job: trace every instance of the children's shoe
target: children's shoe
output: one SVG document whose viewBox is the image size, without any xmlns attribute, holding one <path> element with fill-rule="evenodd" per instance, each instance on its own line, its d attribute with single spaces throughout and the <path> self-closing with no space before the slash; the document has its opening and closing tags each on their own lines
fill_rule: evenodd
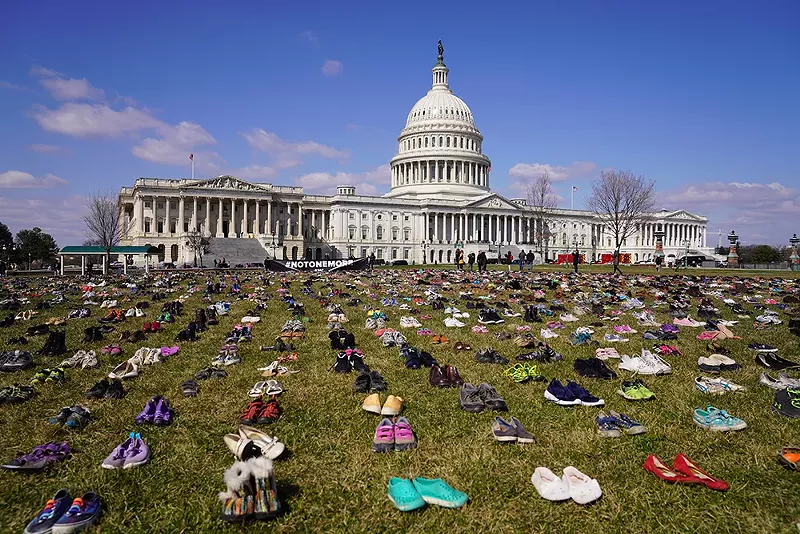
<svg viewBox="0 0 800 534">
<path fill-rule="evenodd" d="M 518 419 L 512 416 L 511 423 L 515 430 L 516 434 L 517 442 L 521 444 L 526 444 L 535 443 L 535 437 L 531 433 L 526 430 Z"/>
<path fill-rule="evenodd" d="M 746 422 L 729 414 L 724 410 L 720 410 L 712 406 L 707 406 L 705 410 L 698 408 L 694 410 L 693 420 L 697 425 L 712 431 L 732 431 L 741 430 L 747 427 Z"/>
<path fill-rule="evenodd" d="M 621 433 L 617 423 L 616 419 L 601 411 L 594 419 L 600 436 L 603 437 L 608 437 L 617 438 L 621 436 Z"/>
<path fill-rule="evenodd" d="M 52 498 L 48 500 L 44 508 L 30 522 L 26 527 L 24 531 L 25 534 L 45 534 L 52 532 L 52 528 L 57 521 L 64 515 L 71 505 L 72 499 L 67 489 L 60 489 Z"/>
<path fill-rule="evenodd" d="M 468 500 L 467 494 L 451 487 L 440 478 L 432 479 L 418 477 L 413 480 L 413 484 L 419 494 L 426 503 L 433 504 L 448 508 L 458 508 L 464 505 Z"/>
<path fill-rule="evenodd" d="M 237 461 L 225 472 L 224 478 L 227 488 L 226 492 L 221 492 L 218 496 L 223 505 L 221 517 L 224 521 L 241 523 L 251 519 L 266 520 L 276 516 L 281 513 L 281 506 L 278 498 L 272 460 L 262 457 L 241 461 Z"/>
<path fill-rule="evenodd" d="M 602 496 L 602 492 L 597 480 L 589 477 L 578 470 L 575 467 L 569 466 L 564 469 L 562 478 L 569 489 L 571 498 L 578 504 L 587 504 L 598 499 Z"/>
<path fill-rule="evenodd" d="M 403 404 L 403 400 L 400 396 L 389 395 L 380 411 L 380 415 L 397 415 L 401 412 Z"/>
<path fill-rule="evenodd" d="M 557 502 L 571 499 L 570 494 L 569 487 L 563 479 L 556 476 L 551 470 L 546 467 L 537 467 L 534 472 L 531 478 L 532 483 L 541 497 L 547 500 Z"/>
<path fill-rule="evenodd" d="M 394 424 L 394 447 L 395 451 L 401 451 L 416 448 L 417 444 L 413 431 L 408 420 L 404 417 L 399 417 Z"/>
<path fill-rule="evenodd" d="M 132 444 L 135 438 L 135 433 L 131 432 L 126 440 L 115 448 L 107 458 L 102 462 L 101 467 L 108 469 L 118 469 L 123 467 L 127 450 Z"/>
<path fill-rule="evenodd" d="M 53 534 L 70 534 L 87 528 L 93 524 L 98 520 L 101 513 L 101 502 L 99 496 L 93 492 L 89 492 L 80 497 L 74 499 L 71 506 L 65 514 L 61 516 L 53 526 L 52 531 Z"/>
<path fill-rule="evenodd" d="M 150 457 L 150 450 L 148 445 L 144 441 L 139 433 L 136 433 L 132 442 L 126 450 L 122 469 L 128 469 L 143 465 L 149 461 Z"/>
<path fill-rule="evenodd" d="M 368 412 L 376 414 L 381 414 L 381 406 L 380 397 L 378 393 L 374 393 L 367 396 L 363 402 L 362 409 Z"/>
<path fill-rule="evenodd" d="M 609 413 L 609 417 L 613 418 L 617 427 L 625 431 L 629 435 L 638 435 L 646 432 L 646 427 L 645 427 L 625 414 L 621 414 L 612 410 Z"/>
<path fill-rule="evenodd" d="M 391 477 L 388 483 L 388 497 L 398 510 L 405 512 L 415 510 L 424 507 L 426 503 L 414 485 L 411 480 L 395 477 Z"/>
<path fill-rule="evenodd" d="M 373 441 L 372 450 L 376 452 L 387 452 L 395 449 L 395 433 L 394 424 L 387 417 L 381 420 L 376 429 Z"/>
<path fill-rule="evenodd" d="M 506 421 L 502 418 L 498 416 L 494 420 L 491 425 L 492 434 L 497 441 L 506 443 L 509 442 L 517 442 L 517 431 L 513 424 Z"/>
</svg>

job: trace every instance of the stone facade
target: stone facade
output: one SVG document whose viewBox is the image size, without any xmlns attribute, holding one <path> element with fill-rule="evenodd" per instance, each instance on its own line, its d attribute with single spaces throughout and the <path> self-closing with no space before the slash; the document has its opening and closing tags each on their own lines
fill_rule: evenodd
<svg viewBox="0 0 800 534">
<path fill-rule="evenodd" d="M 546 217 L 550 238 L 544 243 L 545 228 L 538 228 L 534 214 L 523 199 L 507 199 L 489 190 L 491 162 L 482 151 L 483 138 L 467 105 L 450 91 L 447 67 L 441 55 L 432 70 L 434 83 L 428 93 L 415 104 L 398 139 L 398 153 L 391 161 L 391 191 L 382 197 L 358 195 L 354 186 L 341 185 L 334 196 L 308 195 L 301 188 L 248 182 L 229 175 L 199 180 L 138 178 L 133 187 L 122 188 L 119 196 L 125 245 L 151 245 L 164 249 L 164 260 L 190 264 L 194 255 L 187 245 L 185 233 L 194 229 L 217 239 L 254 239 L 263 246 L 265 256 L 281 259 L 317 259 L 367 256 L 372 253 L 384 261 L 405 260 L 411 263 L 451 263 L 457 246 L 463 246 L 466 253 L 483 250 L 495 255 L 534 249 L 538 261 L 572 251 L 576 246 L 589 262 L 613 251 L 612 237 L 590 211 L 555 209 Z M 665 231 L 664 252 L 668 258 L 682 256 L 686 248 L 709 255 L 712 249 L 705 246 L 707 218 L 680 210 L 653 214 L 652 219 L 624 243 L 620 251 L 630 254 L 632 262 L 654 259 L 657 229 Z"/>
</svg>

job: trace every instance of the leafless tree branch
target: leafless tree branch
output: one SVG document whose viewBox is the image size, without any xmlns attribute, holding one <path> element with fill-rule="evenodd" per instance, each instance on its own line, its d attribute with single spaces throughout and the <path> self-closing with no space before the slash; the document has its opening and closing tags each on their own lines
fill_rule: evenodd
<svg viewBox="0 0 800 534">
<path fill-rule="evenodd" d="M 202 259 L 204 255 L 211 252 L 211 245 L 213 237 L 209 234 L 205 234 L 204 231 L 194 229 L 186 233 L 187 245 L 194 255 L 194 266 L 197 267 L 197 258 L 199 257 L 201 267 L 202 265 Z"/>
<path fill-rule="evenodd" d="M 533 215 L 533 219 L 536 226 L 534 234 L 537 246 L 541 249 L 545 239 L 544 235 L 544 230 L 545 226 L 549 226 L 549 222 L 552 211 L 557 206 L 557 198 L 554 192 L 550 175 L 546 170 L 537 176 L 528 186 L 527 191 L 527 202 Z"/>
<path fill-rule="evenodd" d="M 121 208 L 117 196 L 111 193 L 102 193 L 98 192 L 89 197 L 87 203 L 87 212 L 82 218 L 87 228 L 88 237 L 105 249 L 107 262 L 110 260 L 110 250 L 118 245 L 123 235 L 121 220 Z"/>
<path fill-rule="evenodd" d="M 598 179 L 593 183 L 591 196 L 586 200 L 587 208 L 597 216 L 613 237 L 615 242 L 615 250 L 618 252 L 624 241 L 628 238 L 644 223 L 651 219 L 655 204 L 655 185 L 653 181 L 647 180 L 642 176 L 635 175 L 630 171 L 603 171 Z"/>
</svg>

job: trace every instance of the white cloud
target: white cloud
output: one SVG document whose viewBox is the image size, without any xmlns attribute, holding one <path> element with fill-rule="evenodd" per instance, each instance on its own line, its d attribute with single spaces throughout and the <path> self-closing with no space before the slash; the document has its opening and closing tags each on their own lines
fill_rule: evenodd
<svg viewBox="0 0 800 534">
<path fill-rule="evenodd" d="M 545 172 L 549 173 L 551 179 L 556 182 L 583 177 L 593 172 L 597 167 L 595 163 L 591 162 L 578 161 L 567 166 L 538 163 L 516 163 L 509 171 L 509 175 L 513 177 L 528 179 L 534 178 Z"/>
<path fill-rule="evenodd" d="M 328 59 L 324 61 L 321 70 L 322 74 L 329 77 L 340 75 L 343 71 L 343 63 L 338 60 Z"/>
<path fill-rule="evenodd" d="M 371 171 L 360 173 L 354 173 L 338 172 L 334 174 L 320 172 L 307 174 L 299 177 L 295 180 L 296 185 L 303 187 L 305 191 L 330 194 L 335 192 L 337 185 L 351 185 L 356 187 L 358 194 L 375 195 L 380 193 L 379 189 L 387 189 L 378 187 L 391 184 L 391 170 L 387 163 Z"/>
<path fill-rule="evenodd" d="M 316 46 L 319 44 L 318 36 L 313 30 L 308 30 L 301 33 L 301 37 L 305 40 L 310 44 Z"/>
<path fill-rule="evenodd" d="M 784 244 L 791 234 L 798 231 L 797 224 L 800 219 L 800 189 L 786 186 L 780 183 L 730 182 L 719 182 L 691 183 L 669 191 L 659 192 L 657 197 L 661 207 L 668 209 L 683 209 L 709 218 L 708 229 L 710 235 L 720 228 L 727 234 L 731 230 L 736 230 L 741 237 L 743 243 L 765 242 L 769 244 Z M 708 244 L 713 246 L 717 243 L 709 237 Z"/>
<path fill-rule="evenodd" d="M 70 153 L 70 148 L 58 145 L 42 144 L 32 144 L 25 147 L 30 151 L 42 153 Z"/>
<path fill-rule="evenodd" d="M 105 94 L 103 90 L 92 86 L 86 78 L 79 79 L 69 78 L 58 72 L 38 66 L 34 66 L 31 70 L 30 74 L 40 78 L 40 84 L 51 93 L 52 96 L 58 100 L 64 101 L 87 100 L 101 101 L 105 98 Z"/>
<path fill-rule="evenodd" d="M 278 173 L 277 169 L 269 166 L 265 166 L 254 164 L 242 168 L 231 170 L 228 174 L 247 180 L 255 180 L 275 177 Z"/>
<path fill-rule="evenodd" d="M 202 170 L 213 170 L 218 168 L 218 164 L 223 158 L 214 152 L 198 151 L 194 150 L 200 146 L 216 144 L 216 140 L 200 125 L 192 122 L 184 121 L 175 126 L 163 124 L 157 129 L 161 135 L 161 139 L 153 138 L 146 138 L 132 148 L 131 152 L 135 156 L 155 163 L 188 167 L 190 163 L 189 157 L 190 153 L 195 153 L 195 164 Z"/>
<path fill-rule="evenodd" d="M 148 129 L 156 129 L 164 124 L 146 111 L 132 107 L 127 107 L 119 111 L 115 110 L 104 104 L 92 104 L 67 102 L 57 109 L 50 109 L 43 106 L 35 106 L 31 115 L 43 130 L 76 137 L 115 137 L 130 133 Z"/>
<path fill-rule="evenodd" d="M 283 140 L 274 133 L 268 132 L 262 129 L 256 129 L 241 134 L 252 149 L 264 152 L 272 158 L 272 166 L 282 169 L 300 165 L 306 156 L 316 156 L 345 162 L 350 154 L 345 150 L 341 150 L 313 141 L 307 141 L 294 143 Z"/>
<path fill-rule="evenodd" d="M 86 229 L 81 217 L 86 211 L 86 197 L 70 195 L 51 198 L 40 197 L 24 198 L 0 197 L 0 211 L 3 215 L 3 221 L 15 233 L 21 229 L 37 226 L 53 236 L 60 247 L 67 245 L 76 245 L 82 243 L 86 237 Z"/>
<path fill-rule="evenodd" d="M 30 89 L 22 85 L 12 83 L 4 80 L 0 80 L 0 89 L 7 89 L 24 91 L 28 91 Z"/>
<path fill-rule="evenodd" d="M 42 178 L 38 178 L 26 172 L 13 170 L 0 173 L 0 188 L 40 189 L 47 188 L 51 188 L 67 184 L 66 180 L 52 174 L 48 174 Z"/>
</svg>

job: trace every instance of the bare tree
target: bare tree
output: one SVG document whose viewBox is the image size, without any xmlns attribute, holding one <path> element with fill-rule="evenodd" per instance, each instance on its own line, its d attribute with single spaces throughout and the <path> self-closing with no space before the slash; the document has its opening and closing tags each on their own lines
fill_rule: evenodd
<svg viewBox="0 0 800 534">
<path fill-rule="evenodd" d="M 123 235 L 120 219 L 120 210 L 118 197 L 110 193 L 96 193 L 89 197 L 87 203 L 88 213 L 81 217 L 87 227 L 87 233 L 90 240 L 100 245 L 105 250 L 106 266 L 110 265 L 110 259 L 111 249 L 118 245 Z"/>
<path fill-rule="evenodd" d="M 527 202 L 533 215 L 533 219 L 535 226 L 534 232 L 535 240 L 541 254 L 543 245 L 549 245 L 547 235 L 544 228 L 549 227 L 551 213 L 557 204 L 557 199 L 552 186 L 552 180 L 548 172 L 546 171 L 537 176 L 527 187 Z"/>
<path fill-rule="evenodd" d="M 588 209 L 594 213 L 613 237 L 615 245 L 614 252 L 614 271 L 618 271 L 620 247 L 642 224 L 650 219 L 654 210 L 655 202 L 654 182 L 643 177 L 635 175 L 630 171 L 603 171 L 600 177 L 592 184 L 592 193 L 586 202 Z"/>
<path fill-rule="evenodd" d="M 202 257 L 211 252 L 211 246 L 212 236 L 209 234 L 205 234 L 203 231 L 194 229 L 186 233 L 187 245 L 193 252 L 194 256 L 194 267 L 197 267 L 198 256 L 200 260 L 200 266 L 203 266 Z"/>
</svg>

